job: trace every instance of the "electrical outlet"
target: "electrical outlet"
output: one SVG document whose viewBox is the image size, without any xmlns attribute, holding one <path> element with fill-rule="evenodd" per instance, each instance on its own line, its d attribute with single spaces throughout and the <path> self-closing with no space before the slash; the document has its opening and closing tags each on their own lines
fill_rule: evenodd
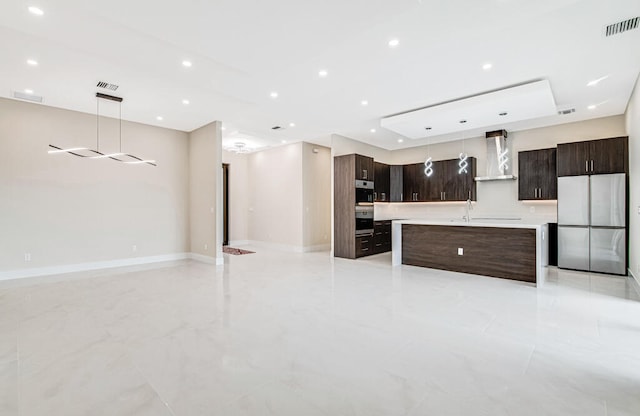
<svg viewBox="0 0 640 416">
<path fill-rule="evenodd" d="M 137 245 L 133 245 L 132 248 L 132 252 L 137 252 Z"/>
<path fill-rule="evenodd" d="M 204 244 L 204 250 L 208 250 L 208 244 Z"/>
<path fill-rule="evenodd" d="M 31 260 L 31 253 L 25 253 L 24 256 L 24 261 L 26 262 L 30 262 Z"/>
<path fill-rule="evenodd" d="M 458 255 L 461 256 L 462 256 L 464 252 L 463 248 L 458 248 Z"/>
</svg>

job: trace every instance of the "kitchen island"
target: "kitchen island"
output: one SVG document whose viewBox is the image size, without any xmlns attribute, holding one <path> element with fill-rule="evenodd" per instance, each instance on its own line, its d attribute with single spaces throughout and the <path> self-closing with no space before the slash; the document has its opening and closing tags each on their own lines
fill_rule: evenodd
<svg viewBox="0 0 640 416">
<path fill-rule="evenodd" d="M 394 266 L 402 264 L 517 280 L 541 285 L 544 281 L 545 267 L 548 263 L 548 223 L 526 223 L 521 221 L 475 220 L 468 222 L 460 220 L 397 220 L 392 222 L 392 262 Z"/>
</svg>

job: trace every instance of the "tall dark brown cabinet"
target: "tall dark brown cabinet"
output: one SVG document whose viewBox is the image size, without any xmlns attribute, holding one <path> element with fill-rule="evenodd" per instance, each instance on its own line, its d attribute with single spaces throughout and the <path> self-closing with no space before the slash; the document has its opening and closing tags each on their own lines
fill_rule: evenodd
<svg viewBox="0 0 640 416">
<path fill-rule="evenodd" d="M 557 199 L 557 191 L 556 148 L 544 149 L 526 151 L 522 151 L 518 153 L 518 190 L 519 200 L 553 200 Z"/>
<path fill-rule="evenodd" d="M 362 256 L 372 254 L 375 246 L 373 237 L 356 237 L 355 200 L 356 202 L 355 180 L 374 180 L 374 158 L 353 154 L 334 157 L 334 256 L 352 259 Z"/>
</svg>

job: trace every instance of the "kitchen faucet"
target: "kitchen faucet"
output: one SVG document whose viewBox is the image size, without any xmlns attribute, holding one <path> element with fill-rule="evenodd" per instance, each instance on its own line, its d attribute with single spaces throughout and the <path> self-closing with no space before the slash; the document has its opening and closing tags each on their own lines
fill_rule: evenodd
<svg viewBox="0 0 640 416">
<path fill-rule="evenodd" d="M 473 209 L 470 198 L 468 198 L 466 202 L 465 209 L 466 207 L 466 215 L 462 217 L 466 222 L 470 222 L 471 218 L 470 217 L 470 211 Z"/>
</svg>

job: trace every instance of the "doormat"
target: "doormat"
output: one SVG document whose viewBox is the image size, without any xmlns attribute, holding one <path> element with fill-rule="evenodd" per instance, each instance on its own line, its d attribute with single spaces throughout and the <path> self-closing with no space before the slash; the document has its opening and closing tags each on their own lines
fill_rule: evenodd
<svg viewBox="0 0 640 416">
<path fill-rule="evenodd" d="M 236 255 L 252 254 L 254 252 L 246 250 L 224 246 L 223 247 L 223 252 L 227 254 Z"/>
</svg>

